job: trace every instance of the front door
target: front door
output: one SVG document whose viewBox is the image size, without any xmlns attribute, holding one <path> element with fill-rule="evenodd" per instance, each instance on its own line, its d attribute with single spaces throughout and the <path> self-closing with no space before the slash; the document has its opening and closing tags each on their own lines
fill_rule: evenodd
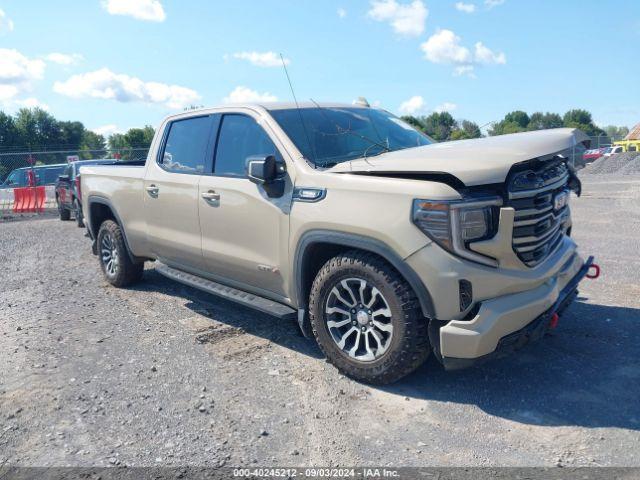
<svg viewBox="0 0 640 480">
<path fill-rule="evenodd" d="M 198 212 L 198 184 L 201 175 L 211 167 L 213 131 L 216 116 L 209 115 L 203 116 L 189 117 L 172 121 L 166 126 L 163 143 L 160 147 L 158 159 L 148 159 L 144 182 L 144 203 L 148 242 L 151 250 L 158 259 L 175 267 L 197 268 L 202 264 L 201 233 Z"/>
<path fill-rule="evenodd" d="M 249 156 L 274 154 L 279 157 L 278 150 L 267 133 L 252 117 L 242 114 L 225 114 L 222 118 L 215 153 L 213 176 L 202 176 L 200 180 L 198 205 L 204 262 L 207 270 L 223 281 L 237 283 L 240 288 L 249 286 L 257 290 L 284 296 L 285 289 L 282 272 L 287 266 L 282 264 L 287 259 L 289 218 L 292 190 L 291 182 L 287 180 L 284 194 L 277 198 L 269 198 L 263 188 L 247 179 L 245 169 L 246 160 Z"/>
</svg>

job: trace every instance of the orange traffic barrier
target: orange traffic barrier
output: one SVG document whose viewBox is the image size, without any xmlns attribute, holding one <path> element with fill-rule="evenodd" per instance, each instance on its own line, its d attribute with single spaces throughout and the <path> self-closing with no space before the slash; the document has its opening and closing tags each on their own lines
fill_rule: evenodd
<svg viewBox="0 0 640 480">
<path fill-rule="evenodd" d="M 14 213 L 18 213 L 22 212 L 23 209 L 24 199 L 23 191 L 26 189 L 22 188 L 15 188 L 14 191 L 14 198 L 13 211 Z"/>
<path fill-rule="evenodd" d="M 46 200 L 46 194 L 44 185 L 39 187 L 30 187 L 14 188 L 14 198 L 13 213 L 41 213 L 44 209 L 44 204 Z"/>
<path fill-rule="evenodd" d="M 46 197 L 45 186 L 39 186 L 34 188 L 35 198 L 34 197 L 35 203 L 35 211 L 39 213 L 43 213 Z"/>
</svg>

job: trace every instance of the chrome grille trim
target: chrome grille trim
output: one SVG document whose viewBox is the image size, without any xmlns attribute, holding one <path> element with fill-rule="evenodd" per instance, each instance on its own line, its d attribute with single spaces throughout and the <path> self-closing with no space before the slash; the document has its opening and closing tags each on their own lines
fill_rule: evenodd
<svg viewBox="0 0 640 480">
<path fill-rule="evenodd" d="M 507 205 L 515 209 L 515 216 L 512 244 L 514 251 L 525 265 L 532 267 L 544 261 L 559 245 L 566 232 L 566 223 L 570 213 L 568 205 L 558 211 L 554 211 L 554 200 L 556 195 L 567 190 L 567 183 L 569 179 L 568 170 L 564 164 L 555 163 L 536 170 L 531 169 L 515 174 L 508 184 L 508 200 Z M 530 185 L 537 188 L 521 189 Z M 519 191 L 512 191 L 516 184 Z"/>
</svg>

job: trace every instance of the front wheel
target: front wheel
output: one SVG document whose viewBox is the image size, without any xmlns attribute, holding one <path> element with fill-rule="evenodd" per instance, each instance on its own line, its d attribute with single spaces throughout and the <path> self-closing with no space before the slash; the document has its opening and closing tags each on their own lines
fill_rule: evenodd
<svg viewBox="0 0 640 480">
<path fill-rule="evenodd" d="M 128 252 L 120 226 L 115 222 L 111 220 L 106 220 L 101 224 L 97 238 L 98 253 L 101 267 L 105 277 L 109 283 L 117 287 L 124 287 L 136 282 L 142 277 L 144 266 L 143 262 L 136 263 L 132 262 Z"/>
<path fill-rule="evenodd" d="M 318 344 L 329 360 L 340 372 L 357 380 L 375 384 L 387 384 L 398 380 L 418 368 L 429 355 L 428 320 L 423 317 L 415 294 L 410 286 L 395 269 L 378 256 L 366 252 L 350 251 L 329 260 L 318 273 L 311 288 L 310 299 L 310 319 L 313 332 Z"/>
</svg>

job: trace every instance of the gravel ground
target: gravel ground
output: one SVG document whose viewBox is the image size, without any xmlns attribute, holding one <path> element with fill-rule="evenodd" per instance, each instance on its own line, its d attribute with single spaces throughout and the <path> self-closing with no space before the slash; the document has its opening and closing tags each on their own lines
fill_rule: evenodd
<svg viewBox="0 0 640 480">
<path fill-rule="evenodd" d="M 511 357 L 464 371 L 446 374 L 433 359 L 398 385 L 377 389 L 346 379 L 323 360 L 315 344 L 301 337 L 292 323 L 282 322 L 166 280 L 148 266 L 142 284 L 122 291 L 105 284 L 83 231 L 71 223 L 48 218 L 0 223 L 0 465 L 61 466 L 157 465 L 240 466 L 334 465 L 453 466 L 570 466 L 591 465 L 640 466 L 640 260 L 640 177 L 586 176 L 583 197 L 573 201 L 574 233 L 585 254 L 595 254 L 604 271 L 600 281 L 585 283 L 580 297 L 567 311 L 555 333 Z"/>
<path fill-rule="evenodd" d="M 624 152 L 607 157 L 600 157 L 585 167 L 580 173 L 581 175 L 598 174 L 604 174 L 631 175 L 640 174 L 640 152 Z"/>
</svg>

